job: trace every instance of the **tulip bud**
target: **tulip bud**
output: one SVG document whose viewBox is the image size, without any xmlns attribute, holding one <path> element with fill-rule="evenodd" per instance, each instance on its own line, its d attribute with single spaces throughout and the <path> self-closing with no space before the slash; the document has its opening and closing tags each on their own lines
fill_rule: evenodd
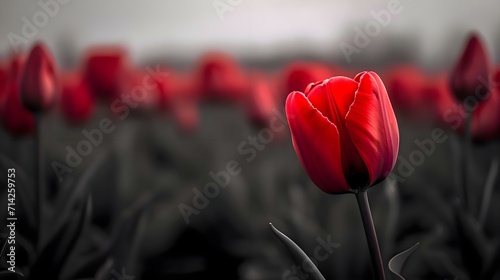
<svg viewBox="0 0 500 280">
<path fill-rule="evenodd" d="M 92 49 L 87 55 L 84 67 L 84 75 L 86 80 L 92 91 L 96 96 L 105 100 L 112 101 L 120 97 L 124 75 L 128 65 L 127 66 L 126 52 L 120 48 L 107 47 Z"/>
<path fill-rule="evenodd" d="M 191 76 L 184 73 L 171 73 L 171 74 L 165 77 L 158 78 L 160 97 L 160 102 L 161 106 L 160 109 L 171 114 L 182 131 L 187 132 L 193 132 L 198 127 L 199 121 L 196 93 L 196 89 Z"/>
<path fill-rule="evenodd" d="M 125 78 L 122 83 L 122 94 L 128 102 L 129 106 L 137 112 L 144 113 L 151 112 L 158 109 L 160 104 L 160 96 L 158 83 L 157 79 L 151 76 L 148 72 L 134 69 L 125 73 Z"/>
<path fill-rule="evenodd" d="M 438 75 L 425 86 L 424 90 L 433 107 L 437 121 L 442 124 L 451 128 L 459 133 L 464 133 L 465 119 L 466 112 L 465 108 L 465 104 L 459 102 L 454 98 L 448 86 L 449 78 L 445 75 Z M 471 133 L 472 140 L 476 142 L 485 142 L 495 139 L 500 133 L 500 106 L 500 91 L 495 88 L 492 91 L 486 101 L 478 103 L 472 114 Z"/>
<path fill-rule="evenodd" d="M 205 99 L 213 99 L 235 101 L 241 100 L 245 93 L 248 87 L 246 77 L 236 61 L 231 57 L 222 53 L 208 53 L 200 61 L 197 67 L 197 86 L 199 93 L 202 93 Z"/>
<path fill-rule="evenodd" d="M 440 74 L 434 76 L 426 81 L 426 83 L 422 89 L 425 99 L 431 107 L 433 120 L 441 125 L 457 129 L 458 125 L 457 123 L 462 121 L 461 118 L 456 118 L 452 116 L 454 108 L 458 107 L 458 101 L 454 97 L 449 86 L 449 75 L 445 74 Z"/>
<path fill-rule="evenodd" d="M 80 74 L 73 73 L 71 74 L 67 74 L 62 80 L 62 86 L 61 109 L 65 117 L 69 122 L 74 124 L 83 123 L 91 117 L 95 107 L 95 103 L 94 98 L 86 82 Z"/>
<path fill-rule="evenodd" d="M 500 90 L 500 68 L 497 68 L 494 75 L 493 80 L 493 87 Z"/>
<path fill-rule="evenodd" d="M 425 111 L 428 106 L 427 101 L 423 93 L 423 88 L 426 83 L 426 78 L 422 72 L 414 66 L 407 65 L 405 66 L 400 66 L 390 70 L 385 79 L 389 96 L 392 104 L 398 112 L 405 113 L 412 117 L 418 118 L 420 120 L 422 116 L 425 116 Z"/>
<path fill-rule="evenodd" d="M 490 90 L 490 75 L 491 71 L 490 60 L 486 50 L 481 40 L 477 35 L 473 34 L 469 38 L 466 46 L 457 63 L 452 71 L 450 83 L 451 90 L 459 101 L 463 101 L 470 96 L 474 97 L 487 96 Z"/>
<path fill-rule="evenodd" d="M 399 145 L 399 132 L 396 118 L 384 85 L 378 75 L 372 72 L 362 72 L 353 79 L 345 77 L 335 77 L 311 85 L 304 93 L 296 91 L 291 93 L 286 100 L 286 113 L 294 147 L 302 165 L 312 180 L 319 188 L 328 193 L 337 194 L 361 191 L 370 187 L 386 178 L 392 170 L 396 162 Z"/>
<path fill-rule="evenodd" d="M 7 95 L 8 81 L 8 70 L 6 65 L 0 64 L 0 108 L 2 107 Z"/>
<path fill-rule="evenodd" d="M 7 83 L 5 87 L 5 93 L 3 102 L 0 102 L 0 120 L 6 129 L 13 134 L 18 135 L 23 135 L 33 133 L 35 126 L 35 120 L 33 114 L 24 107 L 21 103 L 19 89 L 19 85 L 21 70 L 24 65 L 24 59 L 22 55 L 16 55 L 12 57 L 8 66 L 8 72 Z"/>
<path fill-rule="evenodd" d="M 59 91 L 54 64 L 49 52 L 43 44 L 39 43 L 32 48 L 22 72 L 20 87 L 21 100 L 24 106 L 29 110 L 33 112 L 39 112 L 47 110 L 53 105 L 57 97 Z"/>
<path fill-rule="evenodd" d="M 8 91 L 6 101 L 5 99 L 3 110 L 1 110 L 1 119 L 3 123 L 7 130 L 16 135 L 23 135 L 33 133 L 35 128 L 35 120 L 33 114 L 24 107 L 21 103 L 19 92 L 19 86 L 15 83 L 10 83 Z"/>
<path fill-rule="evenodd" d="M 249 78 L 250 84 L 249 89 L 246 100 L 244 103 L 245 108 L 249 116 L 251 121 L 256 124 L 265 126 L 269 125 L 269 121 L 270 121 L 276 108 L 276 99 L 275 89 L 273 85 L 269 79 L 263 75 L 256 73 L 252 73 Z"/>
<path fill-rule="evenodd" d="M 321 81 L 330 77 L 332 77 L 333 73 L 332 69 L 331 69 L 325 65 L 319 63 L 305 62 L 295 62 L 287 66 L 284 76 L 285 84 L 285 91 L 287 94 L 293 91 L 304 91 L 309 84 L 314 82 Z"/>
</svg>

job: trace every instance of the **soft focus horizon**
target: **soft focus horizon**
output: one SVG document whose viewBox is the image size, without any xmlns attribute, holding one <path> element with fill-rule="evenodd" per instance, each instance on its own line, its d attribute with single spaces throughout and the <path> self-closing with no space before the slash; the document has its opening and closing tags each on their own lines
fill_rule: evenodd
<svg viewBox="0 0 500 280">
<path fill-rule="evenodd" d="M 183 1 L 159 1 L 149 0 L 138 2 L 129 0 L 97 1 L 65 1 L 69 4 L 60 5 L 61 11 L 49 18 L 47 23 L 41 27 L 33 38 L 19 48 L 26 51 L 37 41 L 44 41 L 63 65 L 72 67 L 79 61 L 72 61 L 90 47 L 109 44 L 125 46 L 137 63 L 159 58 L 179 60 L 184 63 L 191 63 L 198 57 L 208 50 L 218 50 L 228 52 L 241 59 L 269 59 L 302 55 L 331 60 L 342 65 L 346 64 L 339 47 L 340 42 L 352 42 L 354 28 L 362 27 L 374 17 L 369 13 L 385 9 L 390 1 L 362 1 L 294 0 L 236 0 L 230 11 L 219 14 L 214 6 L 214 1 L 187 0 Z M 363 53 L 353 56 L 354 65 L 363 66 L 362 62 L 367 60 L 371 64 L 382 63 L 376 58 L 384 55 L 383 50 L 409 48 L 402 58 L 417 63 L 426 68 L 441 70 L 452 63 L 459 52 L 463 41 L 469 32 L 477 32 L 482 36 L 488 49 L 495 50 L 500 48 L 500 18 L 495 14 L 500 8 L 499 1 L 470 2 L 466 0 L 454 1 L 422 1 L 400 0 L 402 12 L 392 16 L 390 24 L 382 29 Z M 2 21 L 0 28 L 0 57 L 8 55 L 12 49 L 7 36 L 11 31 L 19 35 L 24 24 L 22 18 L 26 17 L 32 22 L 33 15 L 42 9 L 37 1 L 3 1 L 0 5 L 0 17 Z M 492 52 L 492 59 L 496 62 L 500 61 L 500 52 Z"/>
</svg>

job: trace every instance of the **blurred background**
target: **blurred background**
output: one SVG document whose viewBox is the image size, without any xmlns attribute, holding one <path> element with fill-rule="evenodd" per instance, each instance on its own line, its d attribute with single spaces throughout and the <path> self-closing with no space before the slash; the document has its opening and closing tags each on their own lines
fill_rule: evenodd
<svg viewBox="0 0 500 280">
<path fill-rule="evenodd" d="M 312 257 L 316 248 L 324 248 L 327 258 L 316 263 L 326 279 L 371 279 L 368 248 L 355 198 L 350 195 L 331 196 L 321 191 L 312 183 L 299 162 L 292 145 L 284 111 L 286 95 L 293 90 L 303 91 L 308 84 L 338 75 L 352 77 L 363 70 L 374 70 L 382 77 L 398 118 L 401 142 L 398 161 L 391 177 L 369 190 L 370 200 L 385 264 L 392 256 L 420 242 L 402 272 L 406 279 L 499 279 L 500 251 L 500 194 L 498 174 L 500 135 L 500 102 L 500 27 L 500 2 L 383 0 L 379 1 L 301 0 L 115 1 L 42 0 L 38 1 L 2 1 L 0 5 L 0 155 L 2 170 L 16 167 L 17 233 L 16 266 L 22 275 L 0 277 L 74 279 L 138 279 L 307 279 L 269 227 L 270 221 Z M 483 120 L 473 131 L 470 157 L 464 156 L 463 128 L 453 125 L 449 117 L 462 119 L 460 102 L 455 100 L 448 80 L 472 32 L 478 35 L 487 54 L 494 98 L 478 119 Z M 18 87 L 29 52 L 39 41 L 44 44 L 56 69 L 55 78 L 60 88 L 54 109 L 44 111 L 37 123 L 31 113 L 21 106 Z M 410 157 L 423 150 L 417 143 L 428 141 L 438 128 L 447 138 L 417 162 Z M 462 162 L 469 162 L 470 209 L 464 210 L 458 199 L 463 181 Z M 36 182 L 41 178 L 44 191 L 38 212 Z M 1 187 L 1 203 L 7 203 L 7 188 Z M 40 166 L 36 165 L 37 146 L 42 154 Z M 331 251 L 323 246 L 327 240 L 336 244 Z M 2 226 L 7 208 L 1 207 Z M 8 267 L 3 255 L 0 270 Z"/>
</svg>

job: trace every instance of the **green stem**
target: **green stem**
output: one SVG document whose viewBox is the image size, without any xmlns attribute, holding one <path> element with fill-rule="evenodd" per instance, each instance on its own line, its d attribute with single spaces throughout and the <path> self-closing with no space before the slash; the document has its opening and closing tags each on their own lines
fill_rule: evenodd
<svg viewBox="0 0 500 280">
<path fill-rule="evenodd" d="M 45 194 L 43 188 L 43 167 L 42 144 L 41 130 L 42 117 L 40 113 L 36 113 L 35 116 L 36 135 L 35 136 L 35 170 L 36 174 L 35 181 L 35 205 L 34 210 L 36 211 L 35 215 L 38 227 L 38 244 L 40 241 L 40 237 L 42 230 L 43 208 L 43 200 Z"/>
<path fill-rule="evenodd" d="M 486 221 L 493 191 L 498 170 L 499 164 L 499 159 L 495 157 L 492 161 L 486 182 L 480 207 L 479 218 L 479 224 L 483 227 Z"/>
<path fill-rule="evenodd" d="M 472 115 L 473 109 L 468 109 L 466 105 L 466 111 L 464 131 L 464 148 L 463 146 L 464 151 L 462 161 L 462 192 L 464 209 L 467 210 L 469 209 L 469 194 L 468 190 L 469 178 L 469 163 L 472 158 L 471 155 L 471 131 Z"/>
<path fill-rule="evenodd" d="M 369 248 L 371 260 L 372 268 L 374 275 L 374 279 L 379 280 L 386 280 L 385 275 L 383 262 L 380 250 L 375 228 L 369 204 L 367 193 L 366 191 L 358 191 L 356 195 L 357 200 L 360 211 L 363 224 Z"/>
</svg>

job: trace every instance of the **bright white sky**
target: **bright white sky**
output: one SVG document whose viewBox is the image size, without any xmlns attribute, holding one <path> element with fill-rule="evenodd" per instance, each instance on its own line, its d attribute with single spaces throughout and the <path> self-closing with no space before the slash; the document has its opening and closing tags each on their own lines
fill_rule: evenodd
<svg viewBox="0 0 500 280">
<path fill-rule="evenodd" d="M 119 43 L 127 46 L 135 60 L 163 54 L 176 55 L 193 59 L 207 49 L 222 49 L 239 56 L 267 56 L 308 51 L 320 55 L 340 53 L 339 42 L 353 40 L 352 30 L 357 26 L 362 28 L 373 18 L 370 12 L 386 8 L 389 0 L 364 0 L 353 1 L 345 0 L 245 0 L 231 12 L 224 13 L 224 21 L 218 16 L 212 0 L 143 0 L 139 1 L 125 0 L 100 1 L 96 0 L 71 0 L 68 4 L 63 6 L 29 41 L 28 45 L 37 40 L 43 40 L 52 49 L 56 56 L 62 56 L 62 45 L 70 48 L 75 56 L 89 46 L 106 43 Z M 481 33 L 491 51 L 498 50 L 492 55 L 497 62 L 500 58 L 500 1 L 494 0 L 489 1 L 447 0 L 438 1 L 428 0 L 400 0 L 403 7 L 402 13 L 393 16 L 389 25 L 383 28 L 378 39 L 377 47 L 384 46 L 383 38 L 390 36 L 416 36 L 417 50 L 420 58 L 430 64 L 436 60 L 448 62 L 456 56 L 461 47 L 455 42 L 464 38 L 471 29 Z M 11 32 L 21 35 L 23 24 L 22 18 L 27 17 L 32 23 L 34 14 L 41 9 L 38 0 L 30 1 L 1 1 L 0 6 L 0 57 L 7 55 L 10 45 L 7 35 Z M 224 3 L 237 2 L 239 0 L 218 0 Z M 45 3 L 51 0 L 40 0 Z"/>
</svg>

